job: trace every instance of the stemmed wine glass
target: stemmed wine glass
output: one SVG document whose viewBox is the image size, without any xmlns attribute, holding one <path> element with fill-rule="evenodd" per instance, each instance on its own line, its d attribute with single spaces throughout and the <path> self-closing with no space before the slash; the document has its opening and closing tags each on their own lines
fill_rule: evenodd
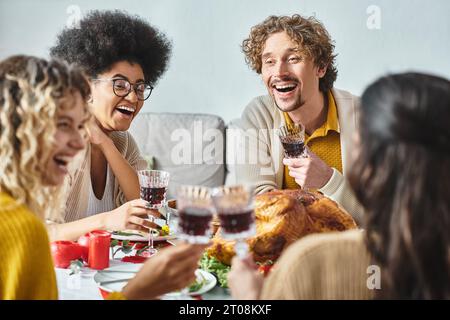
<svg viewBox="0 0 450 320">
<path fill-rule="evenodd" d="M 222 238 L 228 240 L 236 240 L 235 251 L 238 257 L 242 259 L 246 257 L 248 253 L 248 246 L 245 240 L 250 237 L 254 236 L 256 232 L 254 208 L 254 187 L 249 185 L 238 185 L 234 186 L 225 186 L 214 189 L 212 193 L 212 200 L 219 219 L 221 228 L 220 230 Z"/>
<path fill-rule="evenodd" d="M 140 198 L 147 201 L 147 208 L 157 210 L 162 207 L 166 206 L 166 195 L 167 189 L 169 182 L 170 176 L 169 172 L 158 170 L 139 170 L 138 174 L 140 186 Z M 153 233 L 151 229 L 149 231 L 149 241 L 148 248 L 145 254 L 149 257 L 157 253 L 157 249 L 153 245 Z M 148 216 L 150 221 L 154 223 L 154 217 L 150 213 Z"/>
<path fill-rule="evenodd" d="M 209 188 L 201 186 L 191 186 L 183 185 L 178 188 L 177 193 L 178 224 L 177 229 L 177 237 L 190 243 L 203 244 L 210 242 L 211 232 L 211 224 L 214 209 L 212 204 L 210 190 Z"/>
<path fill-rule="evenodd" d="M 176 235 L 181 239 L 192 244 L 206 244 L 210 241 L 211 235 L 211 225 L 214 210 L 211 199 L 210 190 L 209 188 L 201 186 L 194 186 L 182 185 L 177 190 L 177 203 L 178 217 Z M 188 287 L 181 289 L 181 299 L 189 297 L 189 288 Z"/>
</svg>

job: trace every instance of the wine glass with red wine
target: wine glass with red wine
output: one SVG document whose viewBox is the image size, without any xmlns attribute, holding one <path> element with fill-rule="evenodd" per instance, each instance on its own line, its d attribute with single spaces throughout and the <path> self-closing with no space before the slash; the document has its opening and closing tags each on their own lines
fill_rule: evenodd
<svg viewBox="0 0 450 320">
<path fill-rule="evenodd" d="M 190 243 L 202 244 L 209 243 L 211 236 L 211 224 L 214 210 L 211 199 L 210 188 L 199 186 L 191 186 L 183 185 L 178 188 L 177 193 L 177 202 L 178 218 L 177 237 Z"/>
<path fill-rule="evenodd" d="M 169 183 L 170 175 L 168 172 L 159 170 L 139 170 L 138 174 L 140 186 L 140 198 L 147 201 L 147 208 L 157 210 L 162 207 L 166 206 L 166 196 L 167 188 Z M 143 254 L 149 257 L 157 253 L 157 249 L 153 245 L 153 233 L 149 229 L 149 241 L 148 250 Z M 154 217 L 149 214 L 149 220 L 154 223 Z"/>
<path fill-rule="evenodd" d="M 243 258 L 248 254 L 248 246 L 245 240 L 250 237 L 255 235 L 256 231 L 253 198 L 254 200 L 254 187 L 247 185 L 237 185 L 235 186 L 227 186 L 215 188 L 212 193 L 212 200 L 220 222 L 220 227 L 221 237 L 227 240 L 236 240 L 235 250 L 238 257 Z"/>
<path fill-rule="evenodd" d="M 178 220 L 176 234 L 178 238 L 192 244 L 207 244 L 211 238 L 211 225 L 214 210 L 211 199 L 210 190 L 209 188 L 201 186 L 196 186 L 182 185 L 177 190 L 177 202 Z M 181 290 L 181 297 L 185 298 L 189 297 L 189 288 L 187 287 Z"/>
<path fill-rule="evenodd" d="M 305 151 L 305 129 L 303 125 L 299 123 L 294 123 L 281 126 L 278 130 L 277 133 L 283 146 L 285 154 L 285 158 L 300 158 L 306 156 Z"/>
<path fill-rule="evenodd" d="M 280 141 L 284 149 L 285 158 L 305 158 L 309 156 L 306 154 L 305 145 L 305 128 L 302 124 L 298 123 L 294 123 L 281 126 L 278 130 L 277 133 L 280 139 Z M 308 191 L 308 188 L 303 187 L 303 190 Z"/>
</svg>

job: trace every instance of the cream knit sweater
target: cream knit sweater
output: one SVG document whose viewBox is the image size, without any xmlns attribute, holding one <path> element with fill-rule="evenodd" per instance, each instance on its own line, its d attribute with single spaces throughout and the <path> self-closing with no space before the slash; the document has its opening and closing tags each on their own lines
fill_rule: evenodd
<svg viewBox="0 0 450 320">
<path fill-rule="evenodd" d="M 70 173 L 67 189 L 68 198 L 66 204 L 66 208 L 61 222 L 72 222 L 87 217 L 87 211 L 89 196 L 89 190 L 91 182 L 90 167 L 91 158 L 90 153 L 91 149 L 89 144 L 83 158 L 81 165 Z M 141 156 L 137 144 L 129 132 L 113 132 L 110 136 L 118 150 L 135 170 L 139 170 L 146 169 L 148 163 Z M 113 175 L 109 180 L 113 187 L 111 188 L 105 188 L 105 190 L 113 190 L 113 198 L 117 208 L 126 202 L 125 196 L 120 188 L 118 181 Z"/>
<path fill-rule="evenodd" d="M 371 277 L 376 275 L 372 271 L 371 256 L 366 248 L 363 230 L 352 230 L 340 233 L 314 234 L 301 239 L 289 247 L 285 251 L 277 262 L 264 284 L 261 299 L 306 300 L 337 299 L 374 299 L 377 289 L 372 286 Z"/>
</svg>

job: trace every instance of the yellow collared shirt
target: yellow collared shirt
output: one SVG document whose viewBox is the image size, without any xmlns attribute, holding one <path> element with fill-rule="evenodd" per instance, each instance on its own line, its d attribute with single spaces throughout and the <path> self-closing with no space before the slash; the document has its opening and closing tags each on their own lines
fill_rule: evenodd
<svg viewBox="0 0 450 320">
<path fill-rule="evenodd" d="M 340 132 L 337 109 L 335 101 L 331 91 L 328 91 L 328 109 L 326 121 L 309 136 L 305 132 L 305 142 L 309 149 L 325 162 L 327 165 L 336 169 L 342 173 L 342 159 L 341 155 Z M 295 179 L 289 175 L 289 170 L 286 165 L 284 170 L 283 189 L 298 189 L 299 187 L 295 181 Z M 294 123 L 287 113 L 284 113 L 285 120 L 287 125 Z"/>
</svg>

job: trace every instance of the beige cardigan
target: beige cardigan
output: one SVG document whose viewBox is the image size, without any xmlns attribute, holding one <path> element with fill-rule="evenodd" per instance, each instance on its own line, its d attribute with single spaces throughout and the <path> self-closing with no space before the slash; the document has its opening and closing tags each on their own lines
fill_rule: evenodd
<svg viewBox="0 0 450 320">
<path fill-rule="evenodd" d="M 381 285 L 381 274 L 375 274 L 371 261 L 371 256 L 366 247 L 364 238 L 365 233 L 357 229 L 340 233 L 314 234 L 301 239 L 286 249 L 275 265 L 264 283 L 260 299 L 292 300 L 353 299 L 374 299 L 377 289 L 373 284 L 373 277 L 379 276 Z"/>
<path fill-rule="evenodd" d="M 282 112 L 274 105 L 271 97 L 267 95 L 254 98 L 245 109 L 240 120 L 230 125 L 227 131 L 227 168 L 229 172 L 227 179 L 227 184 L 240 183 L 250 183 L 256 185 L 256 193 L 263 193 L 275 189 L 282 189 L 283 183 L 284 168 L 282 162 L 284 154 L 281 144 L 275 130 L 286 123 Z M 342 154 L 343 174 L 333 168 L 333 175 L 326 185 L 319 190 L 324 194 L 337 202 L 351 214 L 358 223 L 362 222 L 363 211 L 344 177 L 349 170 L 351 157 L 350 153 L 353 148 L 353 140 L 352 136 L 357 129 L 357 113 L 359 105 L 359 99 L 346 91 L 333 89 L 332 93 L 336 101 L 340 130 L 340 138 Z"/>
<path fill-rule="evenodd" d="M 68 179 L 68 196 L 62 223 L 70 222 L 82 219 L 87 217 L 86 213 L 89 197 L 89 185 L 91 182 L 90 168 L 91 154 L 91 147 L 89 143 L 80 166 L 71 172 Z M 118 150 L 135 170 L 141 170 L 147 168 L 147 162 L 141 157 L 139 149 L 131 134 L 127 132 L 113 132 L 110 136 Z M 114 201 L 117 208 L 126 202 L 124 195 L 115 176 L 109 181 L 114 184 L 113 193 Z"/>
</svg>

